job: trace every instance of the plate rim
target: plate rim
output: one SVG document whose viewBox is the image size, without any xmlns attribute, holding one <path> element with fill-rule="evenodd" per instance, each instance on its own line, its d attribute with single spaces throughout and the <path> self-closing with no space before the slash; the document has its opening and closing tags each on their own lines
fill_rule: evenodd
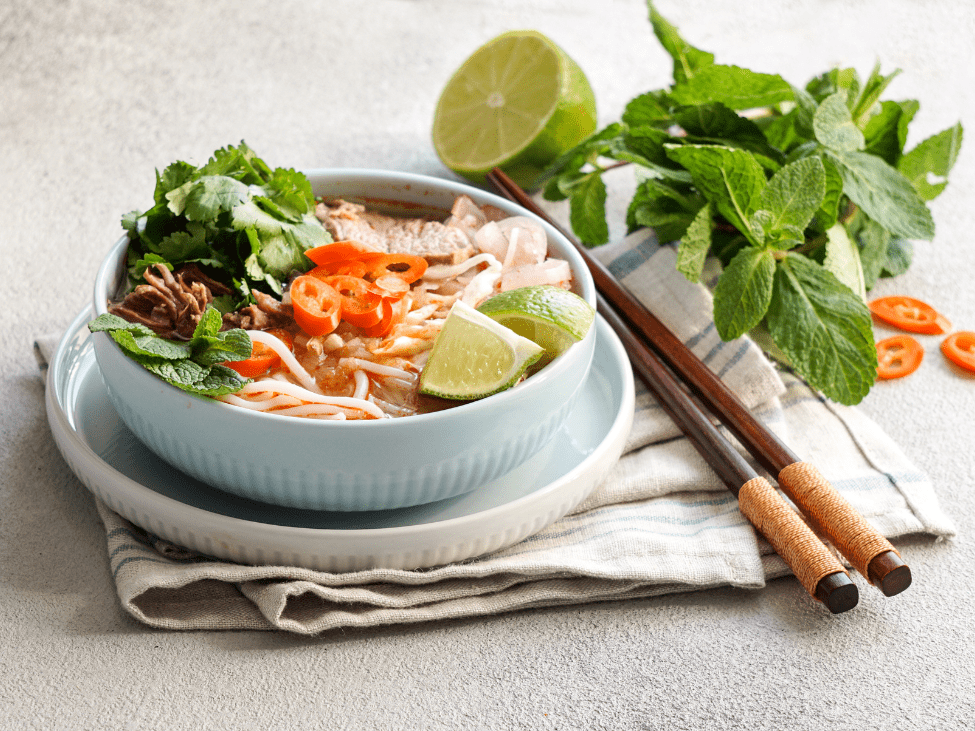
<svg viewBox="0 0 975 731">
<path fill-rule="evenodd" d="M 620 403 L 609 427 L 596 448 L 576 465 L 553 481 L 511 501 L 472 513 L 424 523 L 372 528 L 320 528 L 267 523 L 214 512 L 192 505 L 156 491 L 116 469 L 95 452 L 67 417 L 72 405 L 61 402 L 68 399 L 69 387 L 76 375 L 66 374 L 64 390 L 57 383 L 70 357 L 71 348 L 83 347 L 92 334 L 84 332 L 84 327 L 94 314 L 90 304 L 76 316 L 59 341 L 47 370 L 45 397 L 48 420 L 58 447 L 70 468 L 91 493 L 99 497 L 99 490 L 110 492 L 117 499 L 149 508 L 148 512 L 178 514 L 189 524 L 210 524 L 210 531 L 255 534 L 259 539 L 279 541 L 290 538 L 296 541 L 346 539 L 350 541 L 375 541 L 411 537 L 419 541 L 439 533 L 456 533 L 466 526 L 494 519 L 502 513 L 518 510 L 520 506 L 543 500 L 575 480 L 605 457 L 604 450 L 617 443 L 620 450 L 631 427 L 635 403 L 634 380 L 623 345 L 604 319 L 597 315 L 597 339 L 606 341 L 610 362 L 619 366 L 622 389 Z M 97 484 L 97 489 L 81 475 L 66 450 L 87 462 L 86 476 Z M 572 507 L 579 504 L 599 483 L 595 480 L 593 485 Z M 114 482 L 112 491 L 105 487 Z"/>
</svg>

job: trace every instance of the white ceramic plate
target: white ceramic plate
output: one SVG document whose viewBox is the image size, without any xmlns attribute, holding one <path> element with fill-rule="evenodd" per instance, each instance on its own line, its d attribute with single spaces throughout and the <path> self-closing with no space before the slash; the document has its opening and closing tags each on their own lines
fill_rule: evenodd
<svg viewBox="0 0 975 731">
<path fill-rule="evenodd" d="M 597 345 L 591 372 L 565 425 L 539 454 L 511 472 L 464 495 L 416 507 L 374 512 L 322 512 L 276 506 L 245 499 L 213 489 L 178 471 L 153 454 L 125 426 L 110 404 L 95 358 L 86 324 L 95 316 L 90 309 L 80 313 L 62 339 L 48 368 L 47 414 L 54 438 L 70 467 L 91 492 L 128 520 L 167 540 L 216 557 L 247 564 L 299 566 L 321 571 L 342 572 L 372 568 L 419 569 L 476 557 L 516 543 L 557 520 L 587 497 L 618 460 L 633 419 L 634 389 L 630 365 L 620 341 L 605 322 L 597 317 Z"/>
</svg>

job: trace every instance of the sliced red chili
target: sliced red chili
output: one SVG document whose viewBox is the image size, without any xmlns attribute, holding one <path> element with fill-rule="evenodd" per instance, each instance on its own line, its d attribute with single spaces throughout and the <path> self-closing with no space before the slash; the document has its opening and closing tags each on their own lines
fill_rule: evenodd
<svg viewBox="0 0 975 731">
<path fill-rule="evenodd" d="M 404 253 L 400 254 L 386 254 L 371 263 L 371 269 L 369 275 L 375 280 L 387 275 L 395 275 L 408 283 L 412 283 L 421 277 L 428 267 L 428 263 L 423 257 Z"/>
<path fill-rule="evenodd" d="M 370 327 L 379 323 L 382 318 L 382 297 L 372 290 L 368 282 L 360 278 L 347 275 L 334 275 L 324 280 L 338 291 L 342 299 L 342 308 L 341 315 L 342 319 L 351 324 L 360 327 Z"/>
<path fill-rule="evenodd" d="M 252 342 L 252 350 L 250 358 L 238 361 L 225 361 L 224 364 L 246 378 L 254 378 L 268 372 L 280 363 L 280 356 L 271 348 L 261 342 Z"/>
<path fill-rule="evenodd" d="M 944 355 L 955 364 L 962 368 L 975 373 L 975 332 L 967 331 L 959 331 L 950 335 L 942 342 L 941 349 Z"/>
<path fill-rule="evenodd" d="M 309 335 L 316 336 L 331 333 L 338 325 L 341 315 L 341 296 L 332 286 L 315 276 L 303 275 L 296 278 L 291 284 L 290 293 L 296 323 Z"/>
<path fill-rule="evenodd" d="M 382 256 L 385 254 L 356 241 L 348 240 L 324 245 L 307 250 L 304 254 L 318 266 L 327 266 L 336 262 L 353 260 L 370 261 Z"/>
<path fill-rule="evenodd" d="M 894 336 L 880 341 L 876 343 L 878 358 L 877 376 L 882 379 L 893 379 L 907 376 L 917 370 L 923 359 L 923 348 L 917 340 L 909 335 L 904 334 Z"/>
<path fill-rule="evenodd" d="M 923 334 L 942 334 L 950 331 L 951 325 L 949 321 L 928 304 L 920 300 L 904 296 L 890 296 L 877 299 L 869 303 L 868 307 L 875 316 L 882 321 L 897 328 L 911 332 Z"/>
</svg>

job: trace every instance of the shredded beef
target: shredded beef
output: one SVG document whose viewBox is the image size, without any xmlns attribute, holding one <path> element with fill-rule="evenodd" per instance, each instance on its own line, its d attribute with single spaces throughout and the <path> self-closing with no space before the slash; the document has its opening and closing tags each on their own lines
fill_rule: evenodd
<svg viewBox="0 0 975 731">
<path fill-rule="evenodd" d="M 257 303 L 249 305 L 235 312 L 223 315 L 223 329 L 240 328 L 247 330 L 262 330 L 274 327 L 283 327 L 288 325 L 292 319 L 292 309 L 271 296 L 257 290 L 251 291 Z"/>
<path fill-rule="evenodd" d="M 161 336 L 170 339 L 186 340 L 190 339 L 207 305 L 217 296 L 231 293 L 228 288 L 209 277 L 193 264 L 186 265 L 174 272 L 159 263 L 144 272 L 145 284 L 138 285 L 121 302 L 109 304 L 108 311 L 131 322 L 137 322 L 145 325 Z"/>
</svg>

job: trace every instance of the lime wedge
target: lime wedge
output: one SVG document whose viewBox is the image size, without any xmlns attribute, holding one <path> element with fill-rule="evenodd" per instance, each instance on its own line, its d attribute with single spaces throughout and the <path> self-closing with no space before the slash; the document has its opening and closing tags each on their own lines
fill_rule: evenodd
<svg viewBox="0 0 975 731">
<path fill-rule="evenodd" d="M 541 363 L 547 362 L 584 337 L 593 323 L 595 311 L 584 299 L 565 289 L 549 285 L 539 285 L 514 289 L 491 297 L 478 307 L 479 312 L 486 315 L 520 335 L 540 345 L 546 351 Z"/>
<path fill-rule="evenodd" d="M 446 84 L 435 110 L 432 135 L 437 154 L 448 168 L 475 182 L 483 182 L 487 172 L 498 165 L 519 185 L 528 188 L 550 162 L 595 131 L 597 118 L 594 93 L 582 70 L 553 42 L 537 31 L 521 30 L 502 34 L 480 48 L 462 64 Z"/>
<path fill-rule="evenodd" d="M 419 381 L 421 393 L 450 399 L 469 400 L 481 398 L 508 388 L 516 383 L 528 367 L 537 361 L 543 353 L 542 348 L 530 340 L 522 337 L 458 300 L 452 307 L 435 342 Z"/>
</svg>

